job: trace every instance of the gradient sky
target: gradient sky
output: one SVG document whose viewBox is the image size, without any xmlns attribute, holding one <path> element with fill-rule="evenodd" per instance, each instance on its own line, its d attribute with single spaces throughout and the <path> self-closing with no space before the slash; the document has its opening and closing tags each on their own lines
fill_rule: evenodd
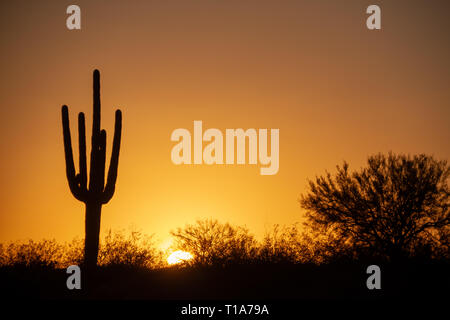
<svg viewBox="0 0 450 320">
<path fill-rule="evenodd" d="M 439 159 L 449 159 L 450 79 L 450 1 L 283 1 L 239 0 L 80 1 L 2 1 L 0 5 L 1 76 L 0 83 L 0 241 L 49 238 L 65 241 L 84 234 L 84 206 L 71 195 L 65 175 L 60 105 L 69 105 L 75 160 L 78 164 L 76 115 L 82 111 L 86 113 L 89 138 L 92 118 L 92 70 L 100 68 L 102 85 L 102 126 L 108 133 L 107 150 L 111 151 L 114 110 L 119 106 L 123 112 L 123 132 L 116 193 L 102 211 L 102 231 L 134 227 L 164 240 L 171 230 L 200 218 L 214 218 L 247 227 L 259 237 L 273 223 L 288 224 L 301 220 L 302 214 L 297 199 L 306 189 L 307 181 L 347 159 L 351 168 L 358 169 L 365 163 L 367 156 L 378 152 L 427 153 Z M 261 176 L 257 165 L 176 166 L 171 161 L 170 152 L 175 143 L 169 140 L 175 128 L 192 128 L 194 120 L 203 120 L 203 128 L 280 128 L 280 169 L 276 176 Z M 379 4 L 382 11 L 382 31 L 367 31 L 365 10 L 369 4 Z M 70 31 L 65 27 L 66 9 L 71 3 L 81 6 L 82 31 Z"/>
</svg>

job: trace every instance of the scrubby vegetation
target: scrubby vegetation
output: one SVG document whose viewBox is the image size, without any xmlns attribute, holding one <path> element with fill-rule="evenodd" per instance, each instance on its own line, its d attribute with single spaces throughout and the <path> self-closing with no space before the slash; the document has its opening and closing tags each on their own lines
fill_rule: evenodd
<svg viewBox="0 0 450 320">
<path fill-rule="evenodd" d="M 71 242 L 65 243 L 59 243 L 55 240 L 45 240 L 38 241 L 30 240 L 27 242 L 12 242 L 5 244 L 0 244 L 0 266 L 5 267 L 51 268 L 55 269 L 66 268 L 70 265 L 83 265 L 84 244 L 84 240 L 75 237 Z M 162 253 L 156 249 L 151 236 L 145 235 L 138 231 L 132 231 L 128 233 L 122 230 L 113 232 L 112 230 L 108 231 L 101 244 L 99 255 L 99 266 L 121 266 L 153 268 L 162 265 Z"/>
<path fill-rule="evenodd" d="M 176 240 L 171 250 L 180 249 L 193 253 L 193 259 L 177 265 L 168 265 L 166 261 L 168 253 L 158 249 L 152 238 L 137 232 L 108 232 L 101 242 L 98 269 L 89 290 L 71 291 L 65 287 L 67 276 L 64 268 L 71 264 L 83 265 L 83 240 L 77 239 L 65 244 L 59 244 L 53 240 L 31 241 L 24 243 L 8 243 L 0 246 L 0 281 L 4 289 L 2 293 L 4 297 L 100 299 L 275 299 L 296 298 L 371 298 L 408 296 L 414 298 L 425 295 L 438 298 L 450 283 L 448 273 L 448 259 L 429 257 L 423 260 L 411 259 L 398 265 L 383 261 L 361 257 L 330 235 L 318 238 L 303 232 L 300 225 L 273 226 L 259 242 L 247 229 L 212 220 L 203 220 L 176 230 L 172 234 Z M 375 292 L 367 290 L 365 286 L 367 266 L 374 263 L 381 265 L 383 272 L 383 291 Z"/>
<path fill-rule="evenodd" d="M 299 223 L 288 226 L 275 225 L 259 240 L 243 226 L 235 226 L 215 220 L 198 220 L 195 224 L 189 224 L 170 233 L 175 240 L 170 250 L 166 251 L 159 249 L 151 236 L 138 231 L 115 231 L 109 230 L 101 242 L 99 253 L 99 267 L 119 267 L 157 269 L 170 267 L 165 260 L 172 251 L 181 250 L 191 253 L 193 258 L 182 263 L 176 267 L 197 267 L 260 264 L 305 264 L 322 265 L 337 262 L 353 262 L 370 260 L 389 263 L 388 257 L 368 257 L 365 251 L 359 251 L 350 243 L 346 243 L 331 233 L 319 234 L 303 231 Z M 0 267 L 44 268 L 53 269 L 66 268 L 70 265 L 83 265 L 84 240 L 77 238 L 67 243 L 59 243 L 55 240 L 48 240 L 21 242 L 12 242 L 0 245 Z M 448 244 L 429 249 L 429 245 L 418 245 L 411 254 L 411 260 L 416 259 L 427 261 L 448 261 L 449 257 Z"/>
</svg>

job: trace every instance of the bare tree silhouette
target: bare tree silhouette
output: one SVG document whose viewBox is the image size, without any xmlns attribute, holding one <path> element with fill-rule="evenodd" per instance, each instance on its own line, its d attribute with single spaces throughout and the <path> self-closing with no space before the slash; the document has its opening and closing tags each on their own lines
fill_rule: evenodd
<svg viewBox="0 0 450 320">
<path fill-rule="evenodd" d="M 310 181 L 310 190 L 306 196 L 302 196 L 300 201 L 303 208 L 307 209 L 307 217 L 311 226 L 322 232 L 331 232 L 343 243 L 350 243 L 353 248 L 393 260 L 399 260 L 415 254 L 419 248 L 425 244 L 437 247 L 448 246 L 449 228 L 450 223 L 448 178 L 450 171 L 446 161 L 437 161 L 432 157 L 424 155 L 409 156 L 390 154 L 386 156 L 379 154 L 368 158 L 368 166 L 358 172 L 350 173 L 346 162 L 342 167 L 337 166 L 337 173 L 333 178 L 329 172 L 324 176 L 317 177 L 315 181 Z"/>
<path fill-rule="evenodd" d="M 188 224 L 184 228 L 180 228 L 170 233 L 175 237 L 176 245 L 179 249 L 187 251 L 193 255 L 193 259 L 188 263 L 199 265 L 225 265 L 231 263 L 239 263 L 245 261 L 250 261 L 255 255 L 257 251 L 257 244 L 255 239 L 245 228 L 232 226 L 228 223 L 224 224 L 211 219 L 199 220 L 193 225 Z"/>
<path fill-rule="evenodd" d="M 100 129 L 100 72 L 94 69 L 93 78 L 93 113 L 92 140 L 90 164 L 89 188 L 87 184 L 86 141 L 85 128 L 85 118 L 83 112 L 79 113 L 78 121 L 79 141 L 79 168 L 80 172 L 76 175 L 74 164 L 69 123 L 68 108 L 65 104 L 62 108 L 62 118 L 66 168 L 66 173 L 70 189 L 76 199 L 85 203 L 86 208 L 85 223 L 85 238 L 84 263 L 89 270 L 97 266 L 101 212 L 102 205 L 107 203 L 112 197 L 114 193 L 117 176 L 118 164 L 121 138 L 122 120 L 121 110 L 117 110 L 115 114 L 115 128 L 112 152 L 106 185 L 105 184 L 106 131 Z"/>
</svg>

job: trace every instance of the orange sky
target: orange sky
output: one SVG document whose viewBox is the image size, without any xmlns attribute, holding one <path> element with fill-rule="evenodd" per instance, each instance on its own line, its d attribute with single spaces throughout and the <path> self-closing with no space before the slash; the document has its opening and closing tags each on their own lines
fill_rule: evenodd
<svg viewBox="0 0 450 320">
<path fill-rule="evenodd" d="M 370 154 L 381 152 L 428 153 L 442 159 L 449 159 L 450 82 L 449 1 L 255 1 L 186 1 L 76 1 L 82 9 L 82 31 L 68 31 L 65 25 L 66 9 L 73 1 L 11 1 L 0 4 L 1 75 L 0 80 L 0 241 L 49 238 L 65 241 L 84 234 L 84 207 L 70 193 L 65 174 L 60 108 L 64 103 L 69 106 L 73 144 L 77 151 L 76 114 L 81 111 L 86 113 L 89 129 L 92 119 L 92 70 L 100 68 L 102 79 L 102 127 L 108 131 L 108 151 L 112 144 L 114 110 L 119 106 L 123 112 L 123 131 L 116 194 L 102 212 L 102 230 L 134 227 L 165 240 L 169 231 L 199 218 L 213 218 L 246 226 L 258 236 L 274 223 L 289 224 L 302 219 L 297 197 L 305 190 L 307 180 L 347 160 L 353 168 L 359 168 Z M 169 140 L 172 130 L 179 128 L 193 129 L 193 120 L 202 120 L 204 129 L 249 128 L 280 128 L 280 165 L 278 175 L 260 176 L 259 165 L 176 166 L 171 161 L 170 152 L 175 143 Z M 382 31 L 368 31 L 365 25 L 365 7 L 376 3 L 382 7 Z"/>
</svg>

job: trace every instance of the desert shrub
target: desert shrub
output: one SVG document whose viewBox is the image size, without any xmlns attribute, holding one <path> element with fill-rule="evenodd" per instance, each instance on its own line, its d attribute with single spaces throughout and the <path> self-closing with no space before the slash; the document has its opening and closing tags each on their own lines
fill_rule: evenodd
<svg viewBox="0 0 450 320">
<path fill-rule="evenodd" d="M 46 240 L 36 241 L 30 240 L 24 243 L 18 242 L 12 242 L 6 245 L 2 244 L 0 253 L 1 253 L 0 263 L 4 266 L 12 266 L 19 267 L 17 266 L 30 267 L 43 267 L 54 268 L 59 266 L 64 254 L 64 246 L 58 243 L 54 240 Z"/>
<path fill-rule="evenodd" d="M 35 267 L 66 268 L 70 265 L 82 265 L 84 258 L 84 239 L 74 238 L 71 242 L 60 244 L 53 240 L 48 240 L 21 242 L 11 242 L 7 244 L 0 244 L 0 266 L 22 267 Z M 140 232 L 132 231 L 127 235 L 122 231 L 113 232 L 110 230 L 106 235 L 100 246 L 99 255 L 99 265 L 103 266 L 154 267 L 161 264 L 161 255 L 154 247 L 151 236 L 142 235 Z"/>
<path fill-rule="evenodd" d="M 309 262 L 316 264 L 324 264 L 338 262 L 353 261 L 358 257 L 362 258 L 364 253 L 361 249 L 357 250 L 352 242 L 346 239 L 343 239 L 337 235 L 331 230 L 322 230 L 319 232 L 309 230 L 307 224 L 305 224 L 305 229 L 306 231 L 303 235 L 303 245 L 307 247 L 307 251 L 309 254 Z"/>
<path fill-rule="evenodd" d="M 84 260 L 84 239 L 81 239 L 77 237 L 70 242 L 64 244 L 64 254 L 63 258 L 61 262 L 61 267 L 66 268 L 71 265 L 82 265 L 82 264 Z"/>
<path fill-rule="evenodd" d="M 0 243 L 0 266 L 2 266 L 6 265 L 6 257 L 4 245 L 3 243 Z"/>
<path fill-rule="evenodd" d="M 255 256 L 257 252 L 257 242 L 245 227 L 233 226 L 228 223 L 221 223 L 216 220 L 209 219 L 207 220 L 199 220 L 194 224 L 189 224 L 184 227 L 171 232 L 172 235 L 175 239 L 175 248 L 188 252 L 193 255 L 193 259 L 188 261 L 189 264 L 198 265 L 213 265 L 222 266 L 235 263 L 245 263 L 251 261 Z"/>
<path fill-rule="evenodd" d="M 109 230 L 100 246 L 98 262 L 102 266 L 112 266 L 145 267 L 152 268 L 158 261 L 158 253 L 154 247 L 152 239 L 152 236 L 144 235 L 138 231 L 131 231 L 127 236 L 124 231 L 113 232 Z"/>
<path fill-rule="evenodd" d="M 271 230 L 267 231 L 261 243 L 258 251 L 257 260 L 266 263 L 291 263 L 312 262 L 312 253 L 309 244 L 306 240 L 304 234 L 300 232 L 297 222 L 291 226 L 281 226 L 276 223 Z"/>
</svg>

